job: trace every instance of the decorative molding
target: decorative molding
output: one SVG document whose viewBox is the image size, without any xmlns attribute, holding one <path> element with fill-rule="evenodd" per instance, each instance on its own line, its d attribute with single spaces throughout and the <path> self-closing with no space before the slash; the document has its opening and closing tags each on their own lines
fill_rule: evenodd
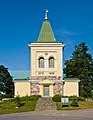
<svg viewBox="0 0 93 120">
<path fill-rule="evenodd" d="M 48 49 L 44 50 L 40 49 L 42 50 L 34 50 L 37 52 L 57 52 L 59 50 L 46 50 Z"/>
<path fill-rule="evenodd" d="M 57 69 L 53 68 L 55 70 L 48 70 L 52 68 L 45 69 L 45 67 L 43 71 L 42 68 L 38 68 L 37 67 L 36 72 L 57 72 Z M 41 70 L 40 71 L 40 69 L 41 69 Z"/>
<path fill-rule="evenodd" d="M 29 80 L 29 82 L 33 82 L 38 83 L 43 81 L 47 81 L 48 80 Z M 49 80 L 49 81 L 53 81 L 55 84 L 56 82 L 59 83 L 57 82 L 62 83 L 65 81 L 63 80 Z"/>
<path fill-rule="evenodd" d="M 27 46 L 32 47 L 62 47 L 63 49 L 64 45 L 65 44 L 59 43 L 60 44 L 57 43 L 53 43 L 55 44 L 51 43 L 47 44 L 49 43 L 42 43 L 40 44 L 36 43 L 32 43 Z"/>
</svg>

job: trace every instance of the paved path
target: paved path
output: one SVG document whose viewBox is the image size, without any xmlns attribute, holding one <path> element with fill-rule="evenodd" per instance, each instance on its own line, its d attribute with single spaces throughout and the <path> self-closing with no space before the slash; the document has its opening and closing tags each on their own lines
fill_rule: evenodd
<svg viewBox="0 0 93 120">
<path fill-rule="evenodd" d="M 35 112 L 31 112 L 17 113 L 12 114 L 0 115 L 0 120 L 93 120 L 93 109 L 88 109 L 84 110 L 76 110 L 62 111 L 47 111 Z"/>
</svg>

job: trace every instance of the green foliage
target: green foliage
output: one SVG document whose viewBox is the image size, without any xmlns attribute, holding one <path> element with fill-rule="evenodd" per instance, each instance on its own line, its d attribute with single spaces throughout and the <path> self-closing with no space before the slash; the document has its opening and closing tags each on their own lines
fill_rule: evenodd
<svg viewBox="0 0 93 120">
<path fill-rule="evenodd" d="M 0 67 L 0 91 L 5 92 L 7 93 L 5 94 L 13 94 L 13 90 L 14 86 L 13 80 L 9 72 L 8 73 L 8 68 L 5 68 L 2 64 Z"/>
<path fill-rule="evenodd" d="M 79 96 L 80 97 L 74 96 L 69 96 L 69 100 L 71 101 L 75 101 L 73 100 L 78 101 L 85 101 L 87 100 L 83 97 Z"/>
<path fill-rule="evenodd" d="M 54 102 L 61 102 L 61 98 L 69 98 L 69 101 L 83 101 L 87 100 L 83 97 L 78 97 L 74 95 L 72 96 L 63 96 L 59 94 L 57 94 L 53 96 L 52 99 Z"/>
<path fill-rule="evenodd" d="M 61 99 L 62 95 L 58 94 L 57 94 L 53 96 L 52 99 L 54 102 L 61 102 Z"/>
<path fill-rule="evenodd" d="M 35 95 L 29 96 L 27 95 L 23 97 L 20 97 L 21 101 L 34 101 L 38 100 L 41 96 L 39 95 Z"/>
<path fill-rule="evenodd" d="M 70 96 L 69 98 L 71 102 L 70 105 L 74 107 L 79 107 L 78 100 L 79 102 L 79 97 L 75 96 Z"/>
<path fill-rule="evenodd" d="M 4 93 L 6 89 L 5 84 L 2 82 L 0 82 L 0 92 L 1 90 L 0 95 L 1 93 L 2 91 Z"/>
<path fill-rule="evenodd" d="M 56 102 L 57 110 L 73 110 L 84 109 L 93 108 L 93 102 L 91 101 L 92 102 L 88 101 L 78 101 L 79 107 L 73 106 L 74 105 L 71 106 L 72 101 L 71 103 L 70 101 L 70 106 L 68 107 L 62 107 L 62 103 L 60 102 Z"/>
<path fill-rule="evenodd" d="M 80 96 L 88 98 L 89 97 L 91 97 L 91 91 L 93 88 L 93 60 L 91 54 L 88 53 L 88 48 L 84 42 L 82 42 L 82 43 L 76 46 L 75 47 L 75 48 L 74 52 L 73 52 L 70 60 L 65 61 L 65 65 L 66 67 L 64 69 L 64 74 L 65 74 L 67 78 L 79 78 L 81 81 L 79 86 L 80 90 Z"/>
<path fill-rule="evenodd" d="M 0 97 L 3 98 L 13 98 L 14 96 L 10 94 L 6 94 L 4 95 L 0 94 Z"/>
<path fill-rule="evenodd" d="M 26 101 L 22 102 L 21 107 L 20 106 L 17 110 L 16 108 L 17 106 L 15 102 L 10 100 L 6 100 L 8 101 L 0 102 L 0 115 L 3 114 L 15 113 L 18 112 L 16 113 L 21 112 L 34 111 L 36 106 L 37 101 Z"/>
<path fill-rule="evenodd" d="M 69 100 L 72 101 L 78 101 L 79 100 L 77 96 L 69 96 Z"/>
<path fill-rule="evenodd" d="M 69 104 L 74 107 L 79 107 L 79 103 L 78 102 L 74 100 L 74 101 L 71 102 L 73 103 Z"/>
<path fill-rule="evenodd" d="M 20 107 L 22 103 L 21 104 L 21 100 L 19 96 L 18 95 L 15 99 L 16 107 Z"/>
<path fill-rule="evenodd" d="M 86 101 L 86 99 L 85 98 L 80 96 L 79 98 L 78 96 L 78 101 Z"/>
<path fill-rule="evenodd" d="M 20 99 L 20 101 L 36 101 L 42 96 L 38 95 L 33 95 L 29 96 L 27 95 L 22 97 L 18 96 L 17 97 L 21 98 Z M 16 97 L 13 99 L 10 100 L 12 101 L 16 101 Z"/>
<path fill-rule="evenodd" d="M 56 102 L 56 104 L 57 110 L 61 110 L 62 108 L 62 103 L 60 102 Z"/>
</svg>

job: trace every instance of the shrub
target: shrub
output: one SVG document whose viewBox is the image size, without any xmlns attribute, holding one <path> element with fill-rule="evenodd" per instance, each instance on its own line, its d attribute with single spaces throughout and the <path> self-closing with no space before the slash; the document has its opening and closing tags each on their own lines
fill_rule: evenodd
<svg viewBox="0 0 93 120">
<path fill-rule="evenodd" d="M 35 101 L 37 100 L 42 96 L 38 95 L 33 95 L 29 96 L 28 95 L 21 97 L 19 95 L 20 101 Z M 10 100 L 13 101 L 15 102 L 16 101 L 16 97 Z"/>
<path fill-rule="evenodd" d="M 71 104 L 70 105 L 74 107 L 79 107 L 78 100 L 79 102 L 79 97 L 75 96 L 70 96 L 69 98 L 71 102 Z"/>
<path fill-rule="evenodd" d="M 87 100 L 83 97 L 71 96 L 69 97 L 70 101 L 74 100 L 79 101 L 83 101 Z"/>
<path fill-rule="evenodd" d="M 74 107 L 79 107 L 79 105 L 77 101 L 72 101 L 72 103 L 70 105 Z"/>
<path fill-rule="evenodd" d="M 19 96 L 18 96 L 14 99 L 17 107 L 20 107 L 21 105 L 22 104 Z"/>
<path fill-rule="evenodd" d="M 57 94 L 53 96 L 52 99 L 54 102 L 61 102 L 61 98 L 69 98 L 70 101 L 84 101 L 87 100 L 83 97 L 78 97 L 74 95 L 72 96 L 67 97 L 69 96 L 63 96 L 59 94 Z"/>
<path fill-rule="evenodd" d="M 29 96 L 27 94 L 26 96 L 20 97 L 21 101 L 29 101 Z"/>
<path fill-rule="evenodd" d="M 42 96 L 38 95 L 33 95 L 29 96 L 27 95 L 19 98 L 21 99 L 19 100 L 24 101 L 35 101 L 37 100 Z"/>
<path fill-rule="evenodd" d="M 69 100 L 72 101 L 78 101 L 78 97 L 76 96 L 69 96 Z"/>
<path fill-rule="evenodd" d="M 87 100 L 83 97 L 78 97 L 78 100 L 80 101 L 84 101 Z"/>
<path fill-rule="evenodd" d="M 57 94 L 53 96 L 52 99 L 54 102 L 61 102 L 61 99 L 62 95 L 58 94 Z"/>
</svg>

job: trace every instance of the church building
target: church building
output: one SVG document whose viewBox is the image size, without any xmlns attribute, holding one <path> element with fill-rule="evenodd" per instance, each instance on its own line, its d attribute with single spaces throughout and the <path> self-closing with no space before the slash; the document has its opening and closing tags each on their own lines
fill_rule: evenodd
<svg viewBox="0 0 93 120">
<path fill-rule="evenodd" d="M 63 78 L 63 54 L 64 44 L 60 42 L 57 41 L 55 37 L 50 23 L 48 19 L 48 10 L 46 10 L 45 15 L 45 16 L 39 35 L 37 41 L 29 44 L 30 54 L 30 78 L 28 79 L 15 80 L 15 96 L 19 95 L 21 96 L 30 95 L 34 95 L 49 96 L 51 97 L 55 95 L 56 94 L 61 94 L 65 96 L 69 96 L 74 95 L 79 96 L 79 79 L 75 78 Z"/>
</svg>

